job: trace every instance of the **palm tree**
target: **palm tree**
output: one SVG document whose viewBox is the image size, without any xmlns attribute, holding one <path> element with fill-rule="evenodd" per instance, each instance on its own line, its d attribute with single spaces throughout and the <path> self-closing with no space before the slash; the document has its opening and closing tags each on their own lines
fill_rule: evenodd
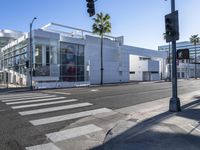
<svg viewBox="0 0 200 150">
<path fill-rule="evenodd" d="M 93 27 L 92 25 L 93 31 L 94 34 L 98 34 L 101 38 L 101 81 L 100 83 L 102 86 L 103 82 L 103 69 L 104 71 L 103 66 L 103 38 L 105 34 L 106 33 L 110 33 L 111 31 L 111 29 L 110 16 L 107 14 L 104 15 L 101 11 L 101 13 L 96 14 L 96 18 L 93 18 L 94 22 Z"/>
<path fill-rule="evenodd" d="M 196 61 L 197 63 L 196 52 L 196 45 L 200 43 L 200 38 L 198 37 L 198 33 L 197 35 L 191 35 L 190 40 L 191 43 L 194 44 L 195 48 L 195 79 L 197 79 L 197 68 Z"/>
<path fill-rule="evenodd" d="M 170 48 L 171 50 L 170 46 L 170 43 L 169 41 L 169 46 L 168 57 L 169 71 L 169 81 L 171 81 L 171 62 L 170 59 L 171 61 Z M 166 33 L 163 33 L 163 39 L 166 40 L 166 35 L 167 37 Z"/>
</svg>

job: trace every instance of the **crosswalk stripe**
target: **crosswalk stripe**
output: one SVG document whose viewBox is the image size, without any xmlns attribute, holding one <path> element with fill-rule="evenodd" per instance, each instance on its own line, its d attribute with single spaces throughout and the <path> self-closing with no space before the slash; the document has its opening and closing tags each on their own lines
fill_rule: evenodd
<svg viewBox="0 0 200 150">
<path fill-rule="evenodd" d="M 55 144 L 51 143 L 46 143 L 48 144 L 43 144 L 29 147 L 26 147 L 26 150 L 60 150 Z"/>
<path fill-rule="evenodd" d="M 99 109 L 98 109 L 86 111 L 81 112 L 77 113 L 70 114 L 57 116 L 53 117 L 51 117 L 40 119 L 30 121 L 30 123 L 31 123 L 36 126 L 38 125 L 42 125 L 52 123 L 63 121 L 74 119 L 78 118 L 83 117 L 94 115 L 101 113 L 111 112 L 113 110 L 105 108 L 101 108 Z"/>
<path fill-rule="evenodd" d="M 11 102 L 5 103 L 8 105 L 20 104 L 29 103 L 39 102 L 48 101 L 58 100 L 66 98 L 67 97 L 57 97 L 51 98 L 50 96 L 50 98 L 35 100 L 34 98 L 34 100 L 20 101 L 15 102 Z"/>
<path fill-rule="evenodd" d="M 34 93 L 30 94 L 15 94 L 11 95 L 1 96 L 1 98 L 6 98 L 19 97 L 24 97 L 38 95 L 47 95 L 49 94 L 37 93 Z"/>
<path fill-rule="evenodd" d="M 34 99 L 32 100 L 36 99 L 43 98 L 48 98 L 57 97 L 54 95 L 50 95 L 48 96 L 44 96 L 40 97 L 42 96 L 37 97 L 37 96 L 25 98 L 16 99 L 2 100 L 2 102 L 11 102 L 18 101 L 29 100 Z"/>
<path fill-rule="evenodd" d="M 18 113 L 23 116 L 26 115 L 38 114 L 43 113 L 57 111 L 76 108 L 82 107 L 89 106 L 93 105 L 90 103 L 78 103 L 80 104 L 64 105 L 66 106 L 53 107 L 41 109 L 37 109 L 28 111 L 23 111 Z"/>
<path fill-rule="evenodd" d="M 34 104 L 25 105 L 15 106 L 10 107 L 13 109 L 27 108 L 32 107 L 43 106 L 47 105 L 56 104 L 64 103 L 77 101 L 77 99 L 72 99 L 68 100 L 64 100 L 51 102 L 42 103 Z"/>
<path fill-rule="evenodd" d="M 71 93 L 61 92 L 53 92 L 55 91 L 51 92 L 51 93 L 55 94 L 62 94 L 67 95 L 71 95 Z M 50 93 L 50 92 L 44 92 L 46 93 Z"/>
<path fill-rule="evenodd" d="M 48 96 L 49 96 L 49 94 L 41 95 L 40 94 L 38 95 L 27 96 L 19 97 L 18 96 L 10 97 L 0 98 L 1 101 L 6 100 L 18 99 L 23 98 L 37 97 Z"/>
<path fill-rule="evenodd" d="M 32 95 L 30 96 L 23 97 L 19 97 L 5 98 L 0 100 L 3 101 L 13 101 L 19 99 L 29 99 L 39 97 L 43 97 L 56 96 L 54 95 Z"/>
<path fill-rule="evenodd" d="M 73 138 L 88 134 L 95 132 L 102 131 L 103 129 L 99 127 L 92 124 L 88 124 L 90 125 L 87 125 L 79 127 L 74 128 L 61 131 L 48 134 L 45 135 L 53 142 L 57 142 L 62 141 Z"/>
</svg>

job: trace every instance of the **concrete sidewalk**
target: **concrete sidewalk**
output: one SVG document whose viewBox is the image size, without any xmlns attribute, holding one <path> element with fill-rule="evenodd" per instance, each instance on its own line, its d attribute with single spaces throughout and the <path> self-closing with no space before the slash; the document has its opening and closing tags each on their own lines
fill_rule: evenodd
<svg viewBox="0 0 200 150">
<path fill-rule="evenodd" d="M 101 145 L 90 149 L 95 150 L 199 150 L 200 148 L 200 91 L 196 91 L 191 93 L 180 96 L 182 107 L 182 111 L 175 113 L 168 112 L 169 98 L 159 100 L 116 110 L 114 111 L 127 116 L 125 118 L 118 121 L 112 129 L 110 129 Z"/>
</svg>

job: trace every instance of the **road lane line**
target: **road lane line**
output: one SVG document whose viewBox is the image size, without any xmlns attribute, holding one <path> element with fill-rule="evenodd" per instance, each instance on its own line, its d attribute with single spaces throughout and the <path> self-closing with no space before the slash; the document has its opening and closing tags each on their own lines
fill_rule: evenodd
<svg viewBox="0 0 200 150">
<path fill-rule="evenodd" d="M 112 110 L 110 109 L 105 108 L 101 108 L 99 109 L 98 109 L 86 111 L 81 112 L 77 113 L 63 115 L 51 117 L 40 119 L 30 121 L 30 123 L 34 125 L 34 126 L 47 124 L 52 123 L 63 121 L 74 119 L 81 118 L 81 117 L 85 117 L 98 114 L 103 113 L 112 112 Z"/>
<path fill-rule="evenodd" d="M 15 109 L 27 108 L 32 107 L 43 106 L 47 105 L 58 104 L 64 103 L 77 101 L 77 99 L 69 99 L 71 100 L 67 99 L 69 100 L 65 100 L 50 102 L 43 103 L 31 104 L 27 105 L 13 106 L 10 108 Z"/>
<path fill-rule="evenodd" d="M 15 99 L 4 100 L 1 102 L 13 102 L 17 101 L 30 100 L 38 99 L 43 98 L 52 98 L 57 96 L 54 95 L 50 95 L 48 96 L 44 96 L 40 97 L 42 96 L 36 97 L 38 96 L 25 98 Z"/>
<path fill-rule="evenodd" d="M 56 97 L 52 98 L 40 99 L 38 99 L 34 100 L 36 99 L 32 100 L 24 101 L 13 102 L 9 102 L 5 104 L 9 105 L 19 104 L 30 103 L 38 102 L 49 101 L 58 100 L 62 99 L 66 99 L 66 97 Z"/>
<path fill-rule="evenodd" d="M 57 142 L 62 141 L 73 138 L 81 136 L 92 133 L 100 131 L 104 130 L 103 129 L 99 127 L 92 124 L 88 124 L 90 125 L 87 125 L 79 127 L 74 128 L 61 131 L 48 134 L 45 135 L 53 142 Z"/>
<path fill-rule="evenodd" d="M 78 103 L 80 104 L 75 104 L 62 106 L 54 107 L 46 108 L 42 109 L 38 109 L 26 111 L 19 112 L 19 114 L 23 116 L 26 115 L 30 115 L 43 113 L 57 111 L 63 110 L 76 108 L 90 106 L 94 104 L 88 103 Z"/>
<path fill-rule="evenodd" d="M 26 147 L 26 150 L 60 150 L 55 144 L 51 143 L 46 143 L 48 144 L 43 144 L 29 147 Z"/>
</svg>

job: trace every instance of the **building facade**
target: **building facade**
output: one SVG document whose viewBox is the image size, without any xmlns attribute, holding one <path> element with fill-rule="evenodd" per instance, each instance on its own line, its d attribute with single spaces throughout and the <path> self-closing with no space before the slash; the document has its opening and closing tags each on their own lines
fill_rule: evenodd
<svg viewBox="0 0 200 150">
<path fill-rule="evenodd" d="M 177 50 L 182 49 L 189 49 L 190 57 L 190 59 L 188 60 L 177 60 L 177 78 L 194 78 L 195 76 L 195 46 L 191 43 L 189 41 L 185 41 L 183 42 L 177 42 L 176 46 L 177 48 Z M 172 51 L 172 49 L 171 45 L 162 45 L 164 46 L 159 46 L 158 49 L 159 51 L 163 51 L 168 52 L 168 64 L 166 66 L 166 73 L 169 77 L 169 75 L 171 68 L 171 62 L 172 60 L 171 51 L 169 55 L 169 50 Z M 198 43 L 196 46 L 197 62 L 196 60 L 197 69 L 196 72 L 197 72 L 197 76 L 199 79 L 200 75 L 200 46 Z"/>
<path fill-rule="evenodd" d="M 32 44 L 32 54 L 30 50 L 29 33 L 25 34 L 16 40 L 9 43 L 1 49 L 1 64 L 0 64 L 2 72 L 7 72 L 9 83 L 15 83 L 30 86 L 30 69 L 32 69 L 32 77 L 34 88 L 45 88 L 68 87 L 93 84 L 100 84 L 100 38 L 90 34 L 91 32 L 62 25 L 53 23 L 51 23 L 41 28 L 33 31 L 32 36 L 33 41 Z M 166 52 L 163 52 L 124 45 L 123 41 L 123 37 L 117 37 L 105 36 L 103 47 L 103 69 L 104 83 L 129 82 L 131 74 L 130 67 L 132 64 L 136 64 L 130 57 L 130 55 L 136 55 L 150 58 L 156 62 L 155 69 L 148 69 L 152 67 L 151 62 L 147 62 L 148 66 L 147 69 L 139 70 L 143 72 L 150 72 L 158 75 L 156 77 L 148 78 L 148 80 L 160 80 L 160 74 L 163 74 L 163 70 L 161 66 L 164 64 L 167 56 Z M 33 60 L 32 66 L 30 66 L 30 56 L 32 56 Z M 139 81 L 141 77 L 139 77 L 134 79 Z"/>
</svg>

